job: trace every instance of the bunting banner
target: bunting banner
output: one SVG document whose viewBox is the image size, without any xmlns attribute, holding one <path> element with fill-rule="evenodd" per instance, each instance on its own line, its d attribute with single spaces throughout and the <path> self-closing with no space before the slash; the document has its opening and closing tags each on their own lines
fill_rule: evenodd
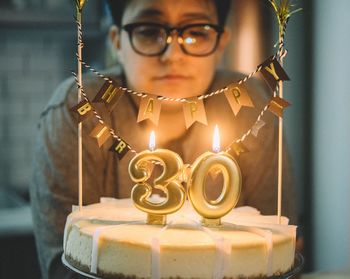
<svg viewBox="0 0 350 279">
<path fill-rule="evenodd" d="M 290 104 L 290 103 L 281 98 L 277 96 L 271 99 L 269 105 L 268 110 L 275 114 L 275 115 L 279 117 L 283 117 L 283 113 L 285 108 L 291 105 Z"/>
<path fill-rule="evenodd" d="M 187 129 L 192 126 L 193 123 L 198 122 L 207 125 L 207 119 L 205 110 L 203 100 L 199 100 L 196 98 L 191 98 L 187 100 L 189 101 L 183 104 L 183 110 L 185 119 L 186 129 Z"/>
<path fill-rule="evenodd" d="M 74 114 L 77 118 L 78 123 L 82 122 L 83 121 L 93 115 L 93 110 L 92 106 L 88 101 L 84 100 L 78 104 L 70 109 Z"/>
<path fill-rule="evenodd" d="M 119 160 L 121 160 L 131 149 L 131 147 L 127 142 L 120 138 L 117 138 L 112 145 L 109 150 L 113 152 L 118 156 Z"/>
<path fill-rule="evenodd" d="M 263 77 L 272 90 L 276 89 L 277 84 L 279 81 L 283 81 L 290 80 L 287 74 L 279 63 L 276 58 L 270 57 L 270 58 L 265 61 L 265 62 L 261 64 L 261 73 Z"/>
<path fill-rule="evenodd" d="M 111 112 L 114 108 L 123 94 L 124 92 L 116 83 L 112 82 L 106 81 L 101 88 L 93 100 L 94 103 L 104 103 L 108 112 Z"/>
<path fill-rule="evenodd" d="M 110 137 L 111 136 L 109 130 L 107 126 L 100 123 L 99 122 L 95 128 L 94 128 L 90 134 L 90 137 L 95 138 L 97 141 L 98 146 L 101 147 Z"/>
<path fill-rule="evenodd" d="M 141 98 L 138 115 L 137 121 L 138 123 L 147 119 L 149 119 L 153 124 L 158 125 L 160 113 L 161 111 L 161 101 L 157 99 L 157 96 L 153 95 L 147 95 L 146 97 L 142 98 Z"/>
<path fill-rule="evenodd" d="M 226 87 L 217 91 L 208 94 L 185 99 L 159 98 L 159 96 L 143 93 L 136 93 L 141 97 L 137 120 L 138 123 L 145 120 L 149 120 L 154 124 L 158 126 L 161 109 L 161 102 L 164 100 L 169 101 L 182 102 L 183 110 L 185 121 L 186 129 L 190 128 L 196 121 L 207 126 L 207 117 L 203 99 L 213 96 L 220 93 L 224 93 L 228 103 L 235 117 L 243 107 L 255 107 L 245 84 L 247 78 L 241 81 L 233 82 Z M 262 111 L 254 125 L 239 139 L 232 143 L 227 150 L 235 157 L 239 157 L 241 153 L 249 152 L 242 142 L 250 133 L 253 137 L 257 137 L 260 130 L 266 123 L 261 118 L 267 109 L 279 117 L 283 117 L 284 109 L 290 105 L 288 102 L 277 96 L 272 98 Z M 118 137 L 117 133 L 105 125 L 102 118 L 89 101 L 85 93 L 84 98 L 86 99 L 70 109 L 78 116 L 78 122 L 80 123 L 94 114 L 99 119 L 99 123 L 91 132 L 90 136 L 96 139 L 98 146 L 101 147 L 108 139 L 111 135 L 115 138 Z M 93 99 L 93 103 L 103 103 L 109 112 L 113 110 L 124 93 L 126 89 L 121 87 L 113 80 L 109 78 L 105 78 L 106 80 L 99 91 Z M 274 55 L 257 67 L 257 72 L 260 72 L 269 86 L 275 92 L 279 81 L 290 80 L 287 74 L 279 63 Z M 110 150 L 116 153 L 119 159 L 123 158 L 127 152 L 131 150 L 134 152 L 126 142 L 119 138 L 115 141 Z M 133 91 L 128 90 L 128 92 L 133 94 Z"/>
<path fill-rule="evenodd" d="M 225 95 L 235 116 L 237 115 L 240 110 L 242 106 L 250 107 L 254 107 L 254 105 L 248 93 L 244 84 L 230 84 L 227 89 L 225 93 Z"/>
</svg>

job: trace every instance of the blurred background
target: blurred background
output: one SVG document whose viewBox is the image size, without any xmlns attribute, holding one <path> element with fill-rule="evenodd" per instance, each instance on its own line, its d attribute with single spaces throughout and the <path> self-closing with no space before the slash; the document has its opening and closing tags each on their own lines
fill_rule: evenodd
<svg viewBox="0 0 350 279">
<path fill-rule="evenodd" d="M 287 28 L 286 45 L 288 52 L 284 66 L 291 80 L 285 83 L 284 98 L 293 104 L 285 113 L 285 128 L 293 161 L 298 193 L 300 228 L 299 232 L 304 236 L 305 273 L 312 273 L 315 278 L 349 278 L 350 260 L 350 124 L 350 84 L 347 80 L 350 57 L 348 50 L 350 45 L 350 0 L 306 0 L 295 2 L 304 9 L 292 17 Z M 28 192 L 37 121 L 53 91 L 62 80 L 71 76 L 70 70 L 76 68 L 76 28 L 74 20 L 74 1 L 34 0 L 1 0 L 0 5 L 0 248 L 0 278 L 40 278 L 32 229 Z M 232 40 L 220 67 L 249 73 L 276 51 L 274 45 L 278 39 L 276 18 L 267 0 L 234 0 L 228 24 L 232 32 Z M 106 36 L 110 22 L 102 0 L 89 0 L 84 9 L 84 59 L 98 70 L 114 64 L 113 56 L 109 50 Z"/>
</svg>

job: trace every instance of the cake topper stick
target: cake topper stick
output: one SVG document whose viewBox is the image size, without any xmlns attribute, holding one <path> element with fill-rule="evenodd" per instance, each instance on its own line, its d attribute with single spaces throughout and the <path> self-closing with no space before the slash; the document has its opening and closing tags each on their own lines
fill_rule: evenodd
<svg viewBox="0 0 350 279">
<path fill-rule="evenodd" d="M 78 42 L 77 46 L 78 70 L 77 76 L 78 80 L 78 103 L 80 103 L 82 99 L 82 50 L 83 46 L 82 37 L 82 9 L 85 1 L 77 1 L 76 4 L 77 16 L 76 20 L 77 24 L 77 38 Z M 83 180 L 82 182 L 83 177 L 82 154 L 82 121 L 78 125 L 78 176 L 79 206 L 79 210 L 82 210 L 83 200 L 82 194 L 83 188 L 82 190 Z"/>
<path fill-rule="evenodd" d="M 299 12 L 302 8 L 295 9 L 294 7 L 295 5 L 289 0 L 269 0 L 276 14 L 279 26 L 279 49 L 280 63 L 282 67 L 284 58 L 287 52 L 284 48 L 284 40 L 286 31 L 286 27 L 289 19 L 292 14 Z M 279 119 L 279 128 L 278 151 L 278 199 L 277 203 L 278 213 L 278 223 L 281 224 L 281 218 L 282 196 L 282 168 L 283 136 L 283 119 L 281 116 Z M 281 79 L 279 82 L 279 97 L 283 99 L 283 82 Z"/>
<path fill-rule="evenodd" d="M 282 162 L 283 158 L 282 159 L 283 151 L 283 117 L 279 117 L 279 127 L 278 154 L 278 223 L 281 224 L 281 217 L 282 197 L 282 178 L 283 172 L 282 174 L 283 165 L 282 167 L 283 161 Z M 279 81 L 279 97 L 283 99 L 283 81 Z M 283 66 L 283 55 L 281 58 L 281 66 Z"/>
</svg>

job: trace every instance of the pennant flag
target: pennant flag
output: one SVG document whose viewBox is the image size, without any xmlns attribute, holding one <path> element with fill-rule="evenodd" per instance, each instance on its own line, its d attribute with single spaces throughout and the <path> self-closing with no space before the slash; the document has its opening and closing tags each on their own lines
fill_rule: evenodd
<svg viewBox="0 0 350 279">
<path fill-rule="evenodd" d="M 262 66 L 261 73 L 263 77 L 268 84 L 272 90 L 275 90 L 278 81 L 281 81 L 290 80 L 287 74 L 279 63 L 276 58 L 274 59 L 270 58 L 265 61 L 261 66 Z"/>
<path fill-rule="evenodd" d="M 89 117 L 92 116 L 93 112 L 91 104 L 85 100 L 83 100 L 78 104 L 70 109 L 73 112 L 78 115 L 78 123 L 82 122 L 83 121 Z"/>
<path fill-rule="evenodd" d="M 106 81 L 101 88 L 98 93 L 93 100 L 93 102 L 98 103 L 104 103 L 106 107 L 106 109 L 110 112 L 112 111 L 122 95 L 123 95 L 124 91 L 120 88 L 118 86 L 115 82 L 111 83 L 107 81 Z"/>
<path fill-rule="evenodd" d="M 124 139 L 119 138 L 117 139 L 116 139 L 112 146 L 111 146 L 109 150 L 117 154 L 117 155 L 120 161 L 131 149 L 130 145 L 123 140 Z"/>
<path fill-rule="evenodd" d="M 283 112 L 286 107 L 290 106 L 290 103 L 281 98 L 277 96 L 272 98 L 269 104 L 268 110 L 269 110 L 277 116 L 279 117 L 283 117 Z"/>
<path fill-rule="evenodd" d="M 262 120 L 260 120 L 254 124 L 251 130 L 251 134 L 255 137 L 257 137 L 260 130 L 263 126 L 265 126 L 266 123 Z"/>
<path fill-rule="evenodd" d="M 203 100 L 199 100 L 196 98 L 192 98 L 187 100 L 189 101 L 183 104 L 183 108 L 186 126 L 187 130 L 193 123 L 197 121 L 205 125 L 207 125 L 207 119 L 205 110 Z"/>
<path fill-rule="evenodd" d="M 250 97 L 247 92 L 246 88 L 242 83 L 241 85 L 237 84 L 230 84 L 227 89 L 225 93 L 225 95 L 235 116 L 237 115 L 240 110 L 242 106 L 253 107 L 255 107 L 254 106 Z"/>
<path fill-rule="evenodd" d="M 249 152 L 249 151 L 245 145 L 241 142 L 234 142 L 230 147 L 230 149 L 228 153 L 232 155 L 232 156 L 237 158 L 239 157 L 241 153 L 245 153 Z"/>
<path fill-rule="evenodd" d="M 95 128 L 94 128 L 90 134 L 91 137 L 96 139 L 99 147 L 101 147 L 108 139 L 111 135 L 110 135 L 108 127 L 100 123 L 99 122 Z"/>
<path fill-rule="evenodd" d="M 153 95 L 147 95 L 146 97 L 142 98 L 141 99 L 138 116 L 137 121 L 138 122 L 144 121 L 144 120 L 148 119 L 156 125 L 158 125 L 161 108 L 161 104 L 160 100 L 157 99 L 157 96 Z"/>
</svg>

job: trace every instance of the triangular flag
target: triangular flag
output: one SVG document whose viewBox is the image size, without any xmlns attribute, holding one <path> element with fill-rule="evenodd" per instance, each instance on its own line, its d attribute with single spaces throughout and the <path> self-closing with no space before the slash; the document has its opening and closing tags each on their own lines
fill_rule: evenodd
<svg viewBox="0 0 350 279">
<path fill-rule="evenodd" d="M 257 137 L 260 130 L 263 126 L 265 126 L 266 123 L 262 120 L 260 120 L 256 122 L 253 126 L 251 130 L 251 134 L 255 137 Z"/>
<path fill-rule="evenodd" d="M 187 102 L 184 102 L 183 107 L 184 114 L 186 126 L 187 130 L 193 123 L 197 121 L 205 125 L 207 125 L 207 119 L 205 110 L 203 100 L 199 100 L 196 98 L 190 98 L 192 99 L 187 99 Z"/>
<path fill-rule="evenodd" d="M 161 109 L 161 104 L 160 100 L 158 100 L 157 96 L 153 95 L 147 95 L 146 97 L 142 98 L 141 99 L 138 116 L 137 121 L 138 122 L 140 122 L 147 119 L 151 120 L 155 125 L 158 125 Z"/>
<path fill-rule="evenodd" d="M 234 114 L 237 115 L 240 110 L 242 106 L 253 107 L 254 107 L 254 105 L 247 91 L 245 86 L 242 84 L 241 85 L 237 84 L 230 84 L 227 89 L 225 93 L 225 95 L 227 99 Z"/>
<path fill-rule="evenodd" d="M 131 147 L 127 142 L 120 138 L 119 138 L 115 140 L 115 141 L 112 145 L 109 150 L 117 154 L 117 155 L 120 161 L 131 149 Z"/>
<path fill-rule="evenodd" d="M 104 103 L 108 111 L 111 112 L 114 108 L 124 92 L 115 82 L 110 83 L 109 81 L 106 81 L 101 88 L 98 93 L 93 100 L 93 102 L 102 103 Z"/>
<path fill-rule="evenodd" d="M 90 134 L 90 136 L 96 139 L 99 147 L 101 147 L 108 139 L 111 135 L 107 126 L 100 123 L 97 124 L 97 125 Z"/>
<path fill-rule="evenodd" d="M 272 90 L 275 90 L 278 81 L 281 81 L 290 80 L 287 74 L 279 63 L 276 58 L 272 59 L 274 57 L 271 57 L 268 59 L 263 63 L 260 65 L 262 66 L 261 73 L 263 77 L 268 84 Z"/>
<path fill-rule="evenodd" d="M 70 109 L 73 112 L 78 116 L 78 123 L 82 122 L 83 121 L 93 115 L 93 109 L 90 103 L 85 100 L 83 100 L 78 104 Z"/>
<path fill-rule="evenodd" d="M 242 152 L 243 153 L 249 152 L 248 148 L 241 142 L 236 142 L 230 145 L 229 149 L 228 153 L 232 155 L 233 157 L 238 158 Z"/>
<path fill-rule="evenodd" d="M 283 112 L 286 107 L 290 106 L 290 103 L 281 98 L 277 96 L 272 98 L 269 104 L 268 110 L 275 114 L 275 115 L 279 117 L 283 117 Z"/>
</svg>

